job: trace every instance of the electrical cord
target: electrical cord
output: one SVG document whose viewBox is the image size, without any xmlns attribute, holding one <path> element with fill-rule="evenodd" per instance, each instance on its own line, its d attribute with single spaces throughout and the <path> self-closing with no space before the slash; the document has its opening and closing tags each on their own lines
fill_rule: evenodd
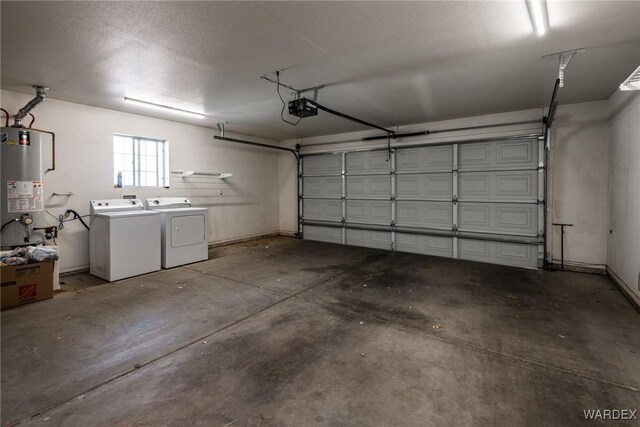
<svg viewBox="0 0 640 427">
<path fill-rule="evenodd" d="M 3 224 L 1 228 L 0 229 L 0 233 L 2 233 L 6 227 L 10 224 L 15 222 L 19 222 L 20 220 L 19 218 L 15 218 Z"/>
<path fill-rule="evenodd" d="M 74 216 L 73 220 L 78 219 L 87 230 L 90 230 L 90 228 L 85 222 L 82 218 L 83 217 L 74 210 L 70 209 L 68 209 L 65 213 L 67 214 L 72 213 Z"/>
<path fill-rule="evenodd" d="M 283 98 L 280 93 L 280 86 L 281 86 L 279 77 L 280 73 L 280 71 L 276 71 L 276 75 L 277 77 L 276 81 L 277 89 L 277 93 L 282 103 L 281 116 L 281 120 L 293 126 L 297 126 L 300 122 L 302 118 L 303 117 L 299 117 L 296 123 L 286 120 L 284 117 L 284 113 L 286 106 L 286 104 Z"/>
<path fill-rule="evenodd" d="M 48 214 L 58 222 L 58 227 L 57 225 L 58 230 L 62 230 L 64 227 L 64 222 L 74 221 L 76 219 L 80 221 L 87 230 L 90 230 L 89 226 L 86 224 L 82 218 L 93 216 L 89 214 L 85 215 L 80 215 L 74 210 L 68 209 L 65 214 L 74 214 L 73 218 L 65 220 L 63 214 L 61 214 L 57 217 L 53 214 L 47 210 L 44 211 Z"/>
<path fill-rule="evenodd" d="M 65 222 L 62 214 L 61 214 L 57 217 L 54 215 L 49 211 L 45 209 L 45 212 L 57 221 L 58 221 L 58 225 L 57 226 L 58 230 L 62 230 L 64 228 L 64 224 L 63 223 Z"/>
</svg>

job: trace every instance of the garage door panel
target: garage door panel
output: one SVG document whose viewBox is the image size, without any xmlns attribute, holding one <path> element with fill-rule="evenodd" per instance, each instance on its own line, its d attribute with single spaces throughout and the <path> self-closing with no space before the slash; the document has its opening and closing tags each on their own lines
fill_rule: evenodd
<svg viewBox="0 0 640 427">
<path fill-rule="evenodd" d="M 341 221 L 342 217 L 342 202 L 339 200 L 328 200 L 322 199 L 318 200 L 312 199 L 306 199 L 303 204 L 303 218 L 306 219 L 330 221 Z"/>
<path fill-rule="evenodd" d="M 325 175 L 336 174 L 338 175 L 342 173 L 342 160 L 340 154 L 329 154 L 327 155 L 319 155 L 305 156 L 303 162 L 303 175 Z"/>
<path fill-rule="evenodd" d="M 434 199 L 451 200 L 452 195 L 453 183 L 452 175 L 450 173 L 446 174 L 425 174 L 397 175 L 396 180 L 396 198 L 427 199 Z"/>
<path fill-rule="evenodd" d="M 489 172 L 471 172 L 459 173 L 458 196 L 460 200 L 467 199 L 471 200 L 524 201 L 537 201 L 538 193 L 538 173 L 535 169 L 530 171 L 511 171 Z"/>
<path fill-rule="evenodd" d="M 483 240 L 477 240 L 458 238 L 458 244 L 459 258 L 468 260 L 514 266 L 537 268 L 537 245 Z"/>
<path fill-rule="evenodd" d="M 396 208 L 396 224 L 399 226 L 409 227 L 428 228 L 451 229 L 453 217 L 453 206 L 451 202 L 435 202 L 413 201 L 398 201 Z"/>
<path fill-rule="evenodd" d="M 346 182 L 346 194 L 347 198 L 352 197 L 379 199 L 390 199 L 391 193 L 391 181 L 390 176 L 348 176 Z"/>
<path fill-rule="evenodd" d="M 532 169 L 537 168 L 537 162 L 538 144 L 537 140 L 531 139 L 532 140 L 512 141 L 496 141 L 483 143 L 461 144 L 459 148 L 459 170 L 504 169 Z"/>
<path fill-rule="evenodd" d="M 391 202 L 389 201 L 348 200 L 346 203 L 346 222 L 373 224 L 378 224 L 389 225 L 391 221 Z"/>
<path fill-rule="evenodd" d="M 310 240 L 327 242 L 332 243 L 342 243 L 342 229 L 335 227 L 328 227 L 309 225 L 304 225 L 303 228 L 304 238 Z"/>
<path fill-rule="evenodd" d="M 424 254 L 436 256 L 451 257 L 453 256 L 453 241 L 451 237 L 431 236 L 414 234 L 398 233 L 396 235 L 396 246 L 398 251 Z"/>
<path fill-rule="evenodd" d="M 342 189 L 341 177 L 337 176 L 338 177 L 307 177 L 303 178 L 303 189 L 305 197 L 341 197 L 341 187 Z"/>
<path fill-rule="evenodd" d="M 347 153 L 346 158 L 346 171 L 348 174 L 353 173 L 357 174 L 360 173 L 390 173 L 390 168 L 389 155 L 387 151 L 364 151 L 362 152 L 357 152 Z"/>
<path fill-rule="evenodd" d="M 461 231 L 474 231 L 518 235 L 536 236 L 538 224 L 538 206 L 534 204 L 480 203 L 470 203 L 460 202 L 458 206 L 458 229 Z"/>
<path fill-rule="evenodd" d="M 396 150 L 396 172 L 436 172 L 451 171 L 453 166 L 453 147 L 449 145 L 447 146 L 424 147 L 412 148 L 405 148 Z"/>
<path fill-rule="evenodd" d="M 389 232 L 355 229 L 346 229 L 346 241 L 348 245 L 360 246 L 383 249 L 391 249 L 391 233 Z"/>
<path fill-rule="evenodd" d="M 387 150 L 353 151 L 340 154 L 305 156 L 304 165 L 302 214 L 304 219 L 337 222 L 344 219 L 343 228 L 304 225 L 305 238 L 375 248 L 394 249 L 400 251 L 524 267 L 537 267 L 542 249 L 537 242 L 540 229 L 539 187 L 544 181 L 544 171 L 538 171 L 540 144 L 538 138 L 528 136 L 506 140 L 466 142 L 418 147 L 396 148 L 390 159 Z M 452 230 L 457 230 L 456 237 L 452 237 Z M 397 227 L 391 232 L 390 224 Z"/>
</svg>

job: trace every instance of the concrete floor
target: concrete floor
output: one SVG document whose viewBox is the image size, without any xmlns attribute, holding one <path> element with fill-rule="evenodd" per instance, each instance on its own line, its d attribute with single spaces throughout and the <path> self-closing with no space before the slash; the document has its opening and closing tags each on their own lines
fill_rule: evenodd
<svg viewBox="0 0 640 427">
<path fill-rule="evenodd" d="M 567 272 L 543 272 L 400 253 L 311 242 L 279 237 L 214 249 L 208 261 L 108 284 L 84 275 L 65 277 L 64 291 L 53 299 L 2 312 L 2 424 L 83 426 L 104 425 L 132 426 L 183 425 L 221 426 L 518 425 L 583 425 L 585 409 L 640 409 L 640 315 L 605 277 Z"/>
</svg>

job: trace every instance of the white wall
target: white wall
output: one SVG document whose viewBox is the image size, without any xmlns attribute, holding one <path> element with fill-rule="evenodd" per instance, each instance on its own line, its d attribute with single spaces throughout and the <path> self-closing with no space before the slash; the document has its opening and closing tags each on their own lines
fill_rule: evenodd
<svg viewBox="0 0 640 427">
<path fill-rule="evenodd" d="M 618 281 L 622 282 L 627 288 L 637 296 L 637 300 L 640 304 L 640 92 L 625 92 L 617 91 L 610 100 L 612 112 L 611 125 L 612 140 L 610 170 L 610 222 L 611 234 L 609 235 L 607 265 Z"/>
<path fill-rule="evenodd" d="M 56 132 L 56 170 L 46 174 L 44 179 L 46 208 L 56 216 L 68 209 L 73 209 L 84 215 L 89 212 L 89 199 L 118 198 L 125 194 L 134 194 L 139 198 L 163 196 L 189 196 L 194 205 L 209 207 L 210 242 L 218 242 L 278 232 L 278 154 L 268 150 L 215 140 L 213 136 L 217 130 L 55 100 L 48 99 L 33 111 L 37 119 L 33 127 Z M 113 175 L 112 133 L 122 133 L 169 140 L 170 169 L 179 169 L 234 173 L 233 177 L 226 180 L 218 180 L 211 178 L 192 178 L 184 180 L 172 175 L 170 188 L 114 188 Z M 60 250 L 62 272 L 88 268 L 88 233 L 78 221 L 67 222 L 58 239 Z M 7 91 L 1 91 L 1 106 L 13 114 L 34 96 Z M 53 192 L 74 192 L 70 198 L 51 196 Z M 50 226 L 57 222 L 48 216 Z"/>
<path fill-rule="evenodd" d="M 574 223 L 574 227 L 567 230 L 565 245 L 565 258 L 569 263 L 579 266 L 593 267 L 604 270 L 607 252 L 608 206 L 608 105 L 606 101 L 563 106 L 559 108 L 551 137 L 548 170 L 548 204 L 551 208 L 548 217 L 548 223 L 560 221 Z M 540 119 L 544 116 L 542 108 L 530 110 L 405 126 L 400 128 L 399 132 L 442 129 Z M 337 149 L 379 146 L 384 147 L 387 141 L 362 143 L 362 136 L 380 135 L 378 130 L 352 133 L 284 141 L 289 147 L 301 142 L 304 153 L 328 151 Z M 295 162 L 287 156 L 281 155 L 279 163 L 279 175 L 282 188 L 280 198 L 280 229 L 293 232 L 296 228 L 295 183 Z M 473 138 L 486 138 L 529 133 L 539 133 L 543 130 L 538 123 L 505 127 L 496 127 L 479 130 L 464 131 L 400 140 L 400 144 L 407 143 L 452 141 Z M 559 232 L 549 225 L 546 235 L 550 242 L 548 259 L 560 259 Z M 311 147 L 307 144 L 323 144 Z M 347 140 L 352 142 L 334 143 Z"/>
<path fill-rule="evenodd" d="M 609 154 L 610 145 L 609 122 L 609 106 L 607 101 L 564 105 L 557 108 L 556 119 L 551 129 L 548 179 L 551 204 L 551 223 L 569 223 L 574 225 L 566 228 L 564 257 L 565 263 L 572 266 L 596 268 L 604 271 L 607 258 Z M 555 262 L 560 263 L 560 227 L 550 227 L 551 238 L 551 251 Z"/>
</svg>

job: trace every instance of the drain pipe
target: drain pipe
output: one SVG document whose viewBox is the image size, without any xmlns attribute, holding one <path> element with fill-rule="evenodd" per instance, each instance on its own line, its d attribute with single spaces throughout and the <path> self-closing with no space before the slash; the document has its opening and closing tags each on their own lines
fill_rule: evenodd
<svg viewBox="0 0 640 427">
<path fill-rule="evenodd" d="M 14 123 L 11 127 L 23 127 L 22 121 L 30 112 L 34 108 L 40 103 L 44 101 L 46 97 L 46 93 L 50 88 L 43 86 L 34 86 L 36 90 L 36 96 L 30 101 L 22 108 L 17 113 L 14 118 Z"/>
</svg>

